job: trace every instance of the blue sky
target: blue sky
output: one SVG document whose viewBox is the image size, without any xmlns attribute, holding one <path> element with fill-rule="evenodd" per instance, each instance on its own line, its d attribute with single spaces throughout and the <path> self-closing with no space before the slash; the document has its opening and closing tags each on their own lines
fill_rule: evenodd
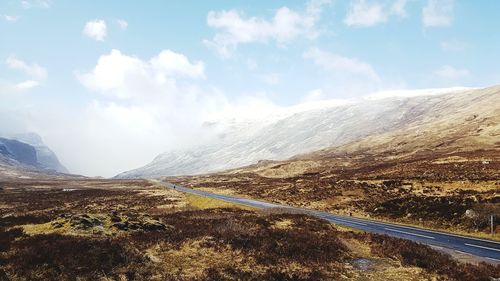
<svg viewBox="0 0 500 281">
<path fill-rule="evenodd" d="M 456 86 L 479 87 L 494 85 L 500 81 L 500 32 L 500 1 L 422 0 L 405 0 L 228 1 L 113 1 L 5 0 L 0 3 L 0 111 L 0 132 L 35 131 L 56 151 L 71 171 L 92 175 L 109 175 L 144 164 L 157 154 L 199 136 L 203 121 L 238 114 L 248 114 L 301 103 L 329 99 L 355 99 L 377 91 L 400 89 L 435 88 Z M 100 165 L 93 162 L 96 153 L 106 158 Z M 143 151 L 129 152 L 139 146 L 145 146 Z M 133 154 L 126 158 L 123 151 Z"/>
</svg>

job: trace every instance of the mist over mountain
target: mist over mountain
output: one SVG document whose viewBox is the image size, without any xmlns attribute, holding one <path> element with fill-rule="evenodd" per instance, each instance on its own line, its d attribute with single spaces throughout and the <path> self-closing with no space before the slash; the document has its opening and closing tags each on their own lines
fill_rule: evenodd
<svg viewBox="0 0 500 281">
<path fill-rule="evenodd" d="M 35 148 L 32 146 L 22 142 L 16 140 L 4 138 L 0 138 L 0 154 L 1 156 L 0 161 L 13 165 L 17 163 L 21 165 L 34 166 L 38 165 L 37 157 Z"/>
<path fill-rule="evenodd" d="M 5 177 L 22 177 L 28 174 L 45 174 L 68 173 L 68 171 L 59 161 L 55 153 L 44 144 L 40 136 L 34 133 L 27 133 L 25 134 L 20 134 L 10 135 L 6 137 L 0 137 L 0 176 Z"/>
<path fill-rule="evenodd" d="M 485 105 L 494 108 L 500 97 L 498 87 L 477 90 L 458 88 L 379 93 L 351 103 L 338 105 L 325 103 L 324 105 L 310 109 L 298 110 L 289 114 L 279 114 L 270 118 L 244 122 L 234 121 L 223 121 L 207 124 L 220 133 L 208 142 L 199 145 L 190 149 L 168 151 L 159 155 L 150 163 L 143 167 L 119 174 L 117 178 L 152 177 L 208 173 L 250 165 L 262 160 L 282 160 L 300 154 L 343 145 L 369 137 L 405 130 L 407 134 L 425 129 L 425 125 L 448 121 L 447 117 L 451 114 L 461 122 L 475 112 L 479 114 L 485 110 Z"/>
<path fill-rule="evenodd" d="M 34 133 L 26 133 L 22 134 L 15 134 L 10 136 L 11 138 L 28 144 L 34 147 L 36 153 L 37 161 L 43 168 L 48 169 L 52 169 L 58 172 L 65 173 L 69 172 L 65 166 L 61 164 L 57 156 L 48 146 L 43 143 L 42 138 L 38 134 Z"/>
</svg>

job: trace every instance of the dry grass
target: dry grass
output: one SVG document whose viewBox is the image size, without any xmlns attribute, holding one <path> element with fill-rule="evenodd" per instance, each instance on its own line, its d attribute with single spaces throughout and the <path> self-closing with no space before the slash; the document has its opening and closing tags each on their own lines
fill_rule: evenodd
<svg viewBox="0 0 500 281">
<path fill-rule="evenodd" d="M 279 220 L 274 222 L 272 226 L 273 228 L 280 229 L 289 229 L 293 227 L 293 221 L 288 219 L 282 219 L 284 220 Z"/>
<path fill-rule="evenodd" d="M 275 163 L 268 165 L 264 166 L 260 166 L 252 171 L 263 177 L 274 178 L 286 178 L 291 177 L 300 176 L 309 171 L 321 166 L 320 162 L 314 161 L 293 161 L 295 162 L 283 163 Z"/>
<path fill-rule="evenodd" d="M 415 267 L 384 267 L 380 269 L 367 272 L 363 272 L 359 274 L 358 280 L 375 281 L 398 281 L 402 280 L 409 281 L 417 281 L 438 280 L 432 278 L 432 275 L 425 274 L 425 273 L 421 268 Z"/>
<path fill-rule="evenodd" d="M 210 237 L 204 237 L 199 239 L 186 241 L 178 247 L 173 247 L 169 245 L 157 245 L 150 249 L 150 253 L 154 256 L 157 263 L 169 272 L 173 272 L 178 276 L 188 279 L 203 276 L 204 272 L 208 266 L 215 268 L 233 268 L 247 272 L 252 272 L 256 274 L 262 274 L 266 268 L 258 264 L 253 257 L 246 256 L 243 252 L 232 250 L 229 246 L 213 247 L 206 247 L 206 242 L 210 243 Z"/>
<path fill-rule="evenodd" d="M 222 187 L 220 188 L 214 188 L 205 187 L 201 188 L 197 188 L 202 191 L 216 193 L 226 195 L 235 195 L 235 191 L 232 189 L 227 188 L 227 189 Z"/>
<path fill-rule="evenodd" d="M 221 200 L 205 197 L 200 196 L 193 194 L 185 194 L 186 201 L 188 206 L 198 209 L 202 209 L 225 208 L 237 208 L 249 210 L 255 209 L 248 206 L 236 204 L 228 202 Z"/>
<path fill-rule="evenodd" d="M 72 182 L 82 190 L 69 192 L 60 191 L 68 182 L 14 183 L 0 195 L 0 204 L 9 205 L 8 209 L 0 209 L 0 280 L 230 280 L 401 280 L 424 280 L 436 277 L 445 280 L 455 272 L 472 272 L 497 276 L 497 272 L 485 267 L 467 267 L 462 269 L 452 262 L 446 271 L 439 272 L 425 266 L 439 254 L 431 249 L 411 258 L 405 250 L 421 246 L 413 243 L 398 246 L 403 242 L 334 227 L 326 221 L 281 209 L 258 211 L 242 209 L 218 200 L 206 200 L 138 182 L 118 183 L 119 188 L 113 187 L 113 181 L 91 182 L 88 187 L 82 182 Z M 370 268 L 359 268 L 356 263 L 359 258 L 374 262 Z M 390 251 L 379 251 L 382 240 Z M 451 262 L 441 257 L 438 262 Z M 390 255 L 398 257 L 395 261 Z"/>
<path fill-rule="evenodd" d="M 405 155 L 390 151 L 379 155 L 368 151 L 364 151 L 348 154 L 332 151 L 323 152 L 286 161 L 269 161 L 224 173 L 184 177 L 169 178 L 168 181 L 217 193 L 231 194 L 293 206 L 322 210 L 344 215 L 349 214 L 360 217 L 366 217 L 489 239 L 500 239 L 500 226 L 494 236 L 489 234 L 488 215 L 492 213 L 500 214 L 499 204 L 500 200 L 500 158 L 498 149 L 472 151 L 426 151 Z M 466 216 L 467 210 L 477 212 L 477 217 Z"/>
</svg>

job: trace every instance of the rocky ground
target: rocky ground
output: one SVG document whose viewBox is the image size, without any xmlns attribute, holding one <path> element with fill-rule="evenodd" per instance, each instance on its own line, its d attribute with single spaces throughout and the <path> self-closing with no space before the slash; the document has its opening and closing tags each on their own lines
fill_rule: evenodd
<svg viewBox="0 0 500 281">
<path fill-rule="evenodd" d="M 0 193 L 0 280 L 487 280 L 491 277 L 500 277 L 500 268 L 485 264 L 474 265 L 459 263 L 445 254 L 412 242 L 335 227 L 325 221 L 299 214 L 284 213 L 279 210 L 256 211 L 214 200 L 180 193 L 162 188 L 145 181 L 63 180 L 25 181 L 2 182 Z"/>
</svg>

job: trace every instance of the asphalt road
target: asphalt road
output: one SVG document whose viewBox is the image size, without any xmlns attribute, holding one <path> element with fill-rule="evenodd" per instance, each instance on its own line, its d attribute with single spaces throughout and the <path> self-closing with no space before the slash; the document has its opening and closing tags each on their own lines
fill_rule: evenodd
<svg viewBox="0 0 500 281">
<path fill-rule="evenodd" d="M 449 249 L 462 253 L 470 254 L 479 257 L 483 260 L 495 264 L 500 264 L 500 242 L 482 239 L 468 237 L 419 228 L 399 225 L 371 220 L 333 214 L 325 212 L 308 209 L 298 208 L 256 200 L 211 193 L 175 185 L 175 189 L 179 191 L 222 200 L 234 203 L 262 209 L 269 208 L 287 208 L 321 218 L 333 223 L 369 232 L 382 234 L 410 240 L 426 244 L 438 249 L 442 248 Z M 165 187 L 173 188 L 174 184 L 162 182 Z"/>
</svg>

